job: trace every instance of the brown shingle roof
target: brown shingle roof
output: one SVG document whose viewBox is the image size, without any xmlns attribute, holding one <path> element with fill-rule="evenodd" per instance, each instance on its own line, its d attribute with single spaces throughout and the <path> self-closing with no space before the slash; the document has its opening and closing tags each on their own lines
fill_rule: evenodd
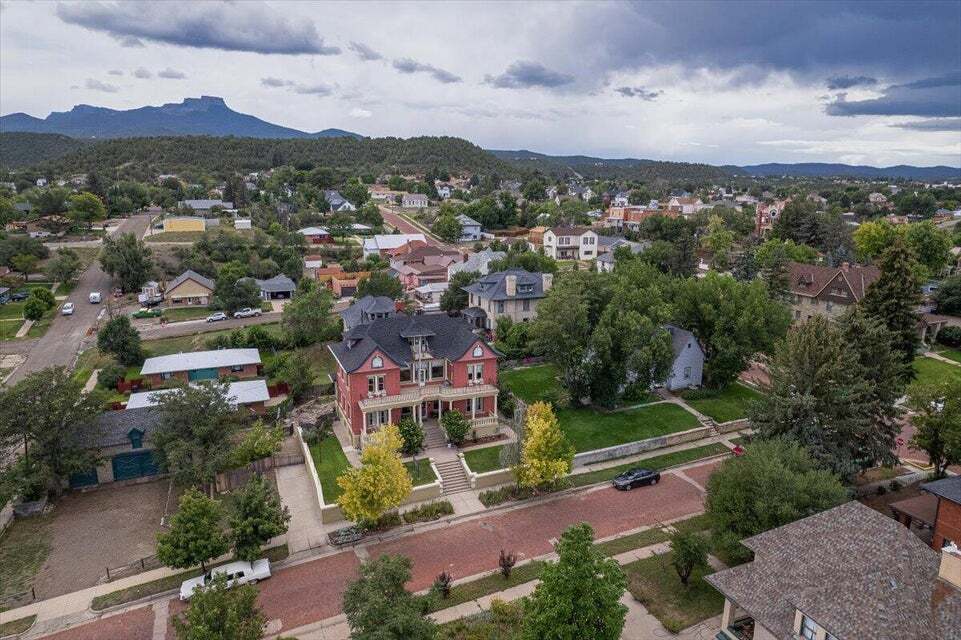
<svg viewBox="0 0 961 640">
<path fill-rule="evenodd" d="M 705 579 L 779 639 L 792 640 L 795 609 L 799 609 L 840 640 L 961 640 L 961 592 L 938 577 L 940 556 L 898 522 L 855 501 L 744 540 L 744 544 L 756 552 L 754 562 L 718 572 Z"/>
<path fill-rule="evenodd" d="M 829 267 L 791 262 L 789 268 L 790 287 L 793 293 L 811 296 L 818 295 L 840 273 L 850 286 L 856 301 L 860 301 L 868 287 L 881 276 L 878 267 L 868 266 L 852 265 L 846 268 L 842 267 Z"/>
</svg>

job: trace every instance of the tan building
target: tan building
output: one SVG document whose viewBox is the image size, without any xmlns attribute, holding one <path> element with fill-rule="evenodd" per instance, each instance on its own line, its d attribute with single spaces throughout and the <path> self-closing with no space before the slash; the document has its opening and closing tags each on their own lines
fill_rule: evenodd
<svg viewBox="0 0 961 640">
<path fill-rule="evenodd" d="M 537 305 L 546 295 L 553 283 L 553 273 L 532 273 L 522 269 L 511 269 L 506 271 L 489 274 L 463 289 L 469 294 L 468 307 L 464 312 L 465 317 L 476 327 L 495 331 L 498 318 L 505 316 L 509 317 L 515 322 L 528 322 L 536 317 Z"/>
<path fill-rule="evenodd" d="M 543 239 L 544 254 L 558 260 L 590 260 L 596 258 L 598 254 L 598 237 L 595 232 L 585 227 L 563 226 L 556 226 L 548 229 L 544 232 Z"/>
<path fill-rule="evenodd" d="M 805 321 L 815 315 L 834 318 L 840 315 L 849 307 L 862 299 L 868 287 L 880 277 L 880 270 L 873 266 L 850 265 L 844 262 L 840 267 L 828 267 L 798 263 L 789 263 L 789 271 L 792 317 L 795 322 Z"/>
<path fill-rule="evenodd" d="M 201 217 L 189 216 L 177 216 L 165 218 L 163 222 L 163 232 L 204 232 L 206 229 L 206 219 Z"/>
<path fill-rule="evenodd" d="M 189 269 L 171 282 L 166 288 L 165 297 L 168 302 L 173 305 L 208 305 L 216 284 L 211 280 Z"/>
<path fill-rule="evenodd" d="M 726 597 L 718 640 L 961 640 L 961 553 L 954 544 L 935 552 L 899 522 L 858 502 L 854 501 L 744 540 L 743 544 L 754 552 L 754 561 L 715 573 L 704 578 Z"/>
</svg>

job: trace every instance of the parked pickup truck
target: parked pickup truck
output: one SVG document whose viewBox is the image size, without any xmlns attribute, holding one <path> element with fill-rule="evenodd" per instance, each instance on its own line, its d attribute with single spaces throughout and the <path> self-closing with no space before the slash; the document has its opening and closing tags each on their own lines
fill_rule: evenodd
<svg viewBox="0 0 961 640">
<path fill-rule="evenodd" d="M 258 316 L 262 313 L 260 309 L 242 308 L 234 313 L 233 316 L 235 318 L 246 318 Z"/>
<path fill-rule="evenodd" d="M 225 575 L 228 588 L 245 584 L 254 584 L 271 576 L 269 560 L 264 558 L 256 560 L 252 563 L 243 561 L 232 562 L 212 569 L 203 575 L 198 577 L 189 579 L 183 582 L 180 589 L 180 600 L 187 600 L 192 597 L 196 590 L 205 588 L 218 576 Z"/>
</svg>

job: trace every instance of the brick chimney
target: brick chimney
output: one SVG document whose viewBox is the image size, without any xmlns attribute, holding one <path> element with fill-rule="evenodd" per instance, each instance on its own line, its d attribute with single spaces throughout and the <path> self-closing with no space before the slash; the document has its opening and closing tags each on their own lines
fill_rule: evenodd
<svg viewBox="0 0 961 640">
<path fill-rule="evenodd" d="M 507 296 L 512 297 L 516 296 L 517 286 L 517 279 L 516 275 L 506 275 L 505 280 L 506 292 Z"/>
<path fill-rule="evenodd" d="M 939 578 L 956 588 L 961 590 L 961 550 L 954 542 L 941 550 L 941 559 L 939 571 Z"/>
<path fill-rule="evenodd" d="M 553 283 L 553 273 L 542 273 L 542 282 L 543 290 L 546 294 L 551 288 Z"/>
<path fill-rule="evenodd" d="M 850 263 L 848 262 L 842 262 L 841 267 L 842 271 L 846 273 L 849 272 L 850 268 Z"/>
</svg>

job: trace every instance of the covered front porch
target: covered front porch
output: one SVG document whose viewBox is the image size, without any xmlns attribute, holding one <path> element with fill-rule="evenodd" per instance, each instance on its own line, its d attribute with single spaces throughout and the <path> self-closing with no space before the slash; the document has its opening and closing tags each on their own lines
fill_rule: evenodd
<svg viewBox="0 0 961 640">
<path fill-rule="evenodd" d="M 766 638 L 762 626 L 761 633 L 756 636 L 755 620 L 745 611 L 729 599 L 726 599 L 722 616 L 721 631 L 715 636 L 715 640 L 750 640 Z"/>
</svg>

